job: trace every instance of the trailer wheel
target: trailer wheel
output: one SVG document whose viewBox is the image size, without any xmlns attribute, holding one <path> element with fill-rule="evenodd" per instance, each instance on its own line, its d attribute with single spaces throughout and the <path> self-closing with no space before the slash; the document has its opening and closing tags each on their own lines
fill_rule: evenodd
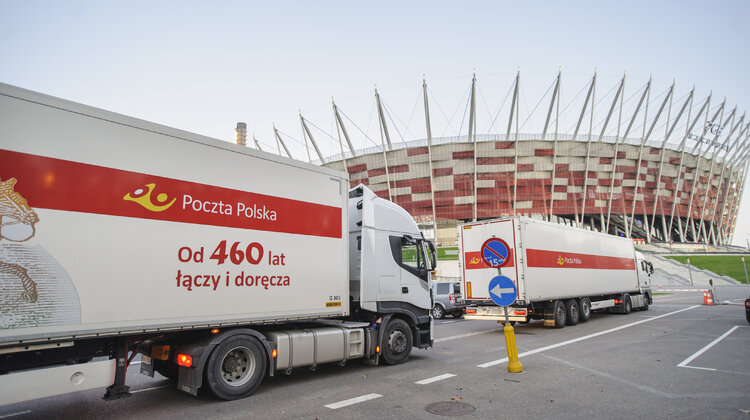
<svg viewBox="0 0 750 420">
<path fill-rule="evenodd" d="M 629 294 L 625 293 L 622 297 L 623 303 L 623 314 L 627 314 L 631 313 L 632 309 L 632 305 Z"/>
<path fill-rule="evenodd" d="M 570 299 L 565 301 L 566 323 L 568 325 L 575 326 L 579 321 L 579 310 L 578 305 L 575 299 Z"/>
<path fill-rule="evenodd" d="M 591 300 L 587 297 L 583 297 L 578 301 L 579 309 L 579 322 L 585 322 L 589 320 L 591 313 Z"/>
<path fill-rule="evenodd" d="M 565 306 L 562 301 L 558 300 L 554 302 L 554 312 L 555 328 L 563 328 L 566 323 L 566 311 Z"/>
<path fill-rule="evenodd" d="M 437 304 L 433 307 L 432 311 L 433 317 L 435 319 L 443 319 L 445 315 L 445 310 L 438 304 Z"/>
<path fill-rule="evenodd" d="M 206 365 L 205 379 L 209 389 L 216 397 L 226 400 L 232 400 L 245 397 L 253 393 L 261 383 L 266 370 L 266 358 L 261 344 L 254 338 L 244 335 L 238 335 L 230 338 L 218 345 L 210 355 Z"/>
<path fill-rule="evenodd" d="M 400 364 L 406 361 L 410 355 L 412 347 L 412 334 L 411 329 L 405 321 L 399 318 L 392 318 L 387 325 L 383 338 L 382 349 L 382 355 L 385 362 L 390 365 Z"/>
</svg>

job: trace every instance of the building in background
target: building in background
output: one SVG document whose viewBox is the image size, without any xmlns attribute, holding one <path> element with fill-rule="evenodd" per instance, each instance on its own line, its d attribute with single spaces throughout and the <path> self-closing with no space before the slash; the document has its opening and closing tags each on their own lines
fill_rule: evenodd
<svg viewBox="0 0 750 420">
<path fill-rule="evenodd" d="M 388 122 L 377 89 L 375 95 L 381 138 L 380 147 L 355 150 L 335 103 L 333 112 L 341 153 L 330 157 L 321 155 L 304 117 L 300 116 L 306 145 L 308 140 L 318 155 L 317 163 L 349 173 L 351 185 L 366 184 L 381 197 L 394 201 L 412 214 L 427 236 L 444 246 L 455 245 L 457 223 L 516 215 L 524 215 L 628 237 L 645 242 L 674 242 L 724 245 L 731 242 L 748 166 L 750 124 L 736 107 L 732 108 L 723 100 L 695 97 L 695 89 L 677 99 L 674 85 L 652 99 L 653 87 L 651 80 L 628 98 L 629 106 L 624 106 L 625 76 L 609 93 L 605 101 L 596 102 L 596 72 L 581 93 L 582 104 L 573 132 L 560 132 L 557 123 L 560 112 L 560 73 L 546 96 L 550 100 L 542 106 L 544 127 L 540 133 L 519 133 L 519 122 L 529 117 L 519 113 L 519 71 L 513 83 L 506 131 L 495 134 L 476 134 L 476 75 L 472 80 L 467 133 L 453 137 L 433 138 L 431 134 L 428 89 L 423 81 L 423 99 L 427 138 L 397 143 L 391 142 Z"/>
</svg>

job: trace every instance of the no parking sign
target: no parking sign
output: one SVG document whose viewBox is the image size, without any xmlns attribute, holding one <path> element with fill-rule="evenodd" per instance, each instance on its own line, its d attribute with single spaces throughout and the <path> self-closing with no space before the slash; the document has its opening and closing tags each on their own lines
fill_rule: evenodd
<svg viewBox="0 0 750 420">
<path fill-rule="evenodd" d="M 484 242 L 481 248 L 481 255 L 486 264 L 493 268 L 499 268 L 509 263 L 510 249 L 507 243 L 501 239 L 497 238 L 491 238 Z"/>
</svg>

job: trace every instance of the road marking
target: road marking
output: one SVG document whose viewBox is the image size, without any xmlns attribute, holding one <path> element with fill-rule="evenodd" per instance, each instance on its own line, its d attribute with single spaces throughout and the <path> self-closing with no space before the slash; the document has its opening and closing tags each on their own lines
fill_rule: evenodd
<svg viewBox="0 0 750 420">
<path fill-rule="evenodd" d="M 489 330 L 468 333 L 452 336 L 446 337 L 432 340 L 435 342 L 439 342 L 453 340 L 477 335 L 482 334 L 493 332 L 497 332 L 498 331 L 497 327 Z"/>
<path fill-rule="evenodd" d="M 154 390 L 160 389 L 173 387 L 173 385 L 166 385 L 162 386 L 159 386 L 142 389 L 130 391 L 132 393 L 136 393 Z"/>
<path fill-rule="evenodd" d="M 455 323 L 459 322 L 463 322 L 465 320 L 452 320 L 450 321 L 444 321 L 439 323 L 438 325 L 443 325 Z"/>
<path fill-rule="evenodd" d="M 712 368 L 699 367 L 689 366 L 680 366 L 682 367 L 694 369 L 703 370 L 712 371 L 716 371 L 716 369 Z"/>
<path fill-rule="evenodd" d="M 457 376 L 454 374 L 444 374 L 442 375 L 441 375 L 430 378 L 415 382 L 415 384 L 417 384 L 424 385 Z"/>
<path fill-rule="evenodd" d="M 658 288 L 654 291 L 658 293 L 663 292 L 704 292 L 708 290 L 709 289 L 660 289 Z"/>
<path fill-rule="evenodd" d="M 350 399 L 330 404 L 324 406 L 333 410 L 358 403 L 378 398 L 382 397 L 382 395 L 373 393 Z"/>
<path fill-rule="evenodd" d="M 550 359 L 570 366 L 583 371 L 589 372 L 602 377 L 607 378 L 615 382 L 618 382 L 637 389 L 657 395 L 664 398 L 676 399 L 697 398 L 707 398 L 724 400 L 731 397 L 742 398 L 746 398 L 749 394 L 741 392 L 734 392 L 730 393 L 724 392 L 718 392 L 714 393 L 706 392 L 695 393 L 673 394 L 661 390 L 637 383 L 609 373 L 596 370 L 589 367 L 577 364 L 544 354 L 542 356 Z"/>
<path fill-rule="evenodd" d="M 634 322 L 610 329 L 569 340 L 555 344 L 543 347 L 518 354 L 519 358 L 564 346 L 613 332 L 658 319 L 692 309 L 702 306 L 703 305 L 696 305 L 671 312 L 658 316 Z M 499 364 L 508 362 L 508 357 L 478 365 L 476 367 L 485 368 Z"/>
<path fill-rule="evenodd" d="M 18 412 L 4 415 L 0 416 L 0 419 L 3 419 L 17 416 L 30 413 L 33 411 L 27 410 L 26 411 Z"/>
<path fill-rule="evenodd" d="M 679 367 L 691 367 L 689 366 L 685 366 L 695 359 L 728 336 L 740 326 L 735 326 L 716 339 L 677 365 Z M 715 371 L 715 369 L 706 368 L 702 368 L 702 369 Z"/>
</svg>

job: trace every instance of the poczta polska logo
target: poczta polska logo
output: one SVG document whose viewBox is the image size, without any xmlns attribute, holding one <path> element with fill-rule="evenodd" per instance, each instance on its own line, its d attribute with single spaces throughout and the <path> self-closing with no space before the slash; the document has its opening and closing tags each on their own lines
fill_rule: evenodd
<svg viewBox="0 0 750 420">
<path fill-rule="evenodd" d="M 188 194 L 183 194 L 182 199 L 182 210 L 227 216 L 243 216 L 249 219 L 256 219 L 264 221 L 276 222 L 278 218 L 276 211 L 264 205 L 259 205 L 255 203 L 244 203 L 238 200 L 235 205 L 219 201 L 206 200 L 195 198 Z M 122 200 L 135 202 L 151 212 L 162 212 L 172 207 L 177 199 L 176 197 L 171 199 L 166 193 L 158 193 L 154 202 L 152 196 L 156 187 L 156 183 L 149 183 L 125 195 Z"/>
<path fill-rule="evenodd" d="M 161 212 L 170 208 L 175 203 L 176 197 L 167 203 L 169 196 L 165 193 L 161 193 L 156 196 L 156 200 L 158 204 L 154 204 L 151 197 L 152 193 L 156 187 L 156 183 L 150 183 L 138 188 L 134 191 L 126 194 L 123 198 L 123 200 L 132 201 L 153 212 Z"/>
</svg>

